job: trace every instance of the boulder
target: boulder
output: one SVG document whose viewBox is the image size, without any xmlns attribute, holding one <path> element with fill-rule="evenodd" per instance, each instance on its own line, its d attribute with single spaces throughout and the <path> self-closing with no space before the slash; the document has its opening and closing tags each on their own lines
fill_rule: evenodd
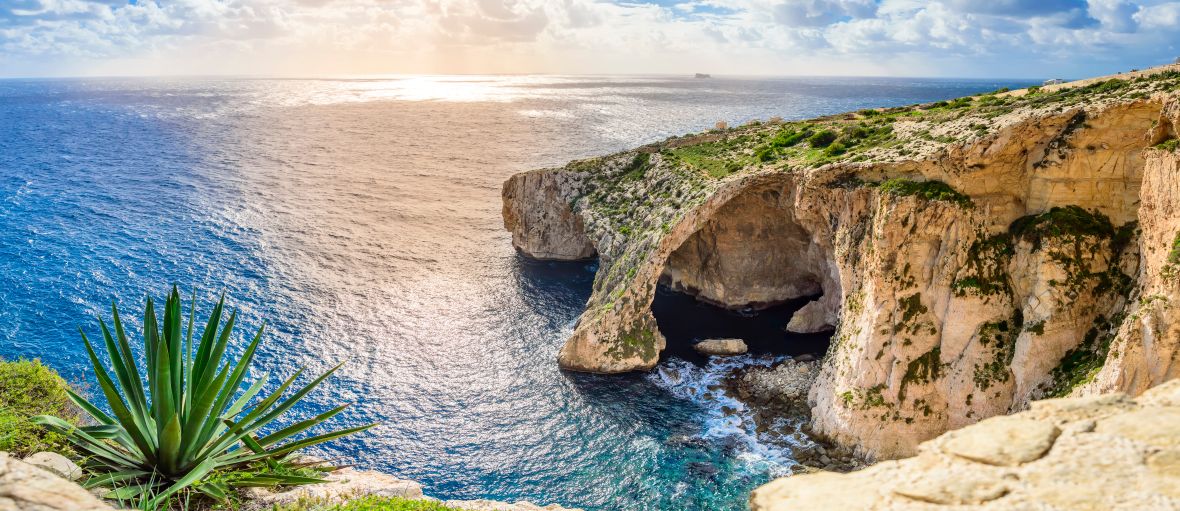
<svg viewBox="0 0 1180 511">
<path fill-rule="evenodd" d="M 23 460 L 24 462 L 41 468 L 72 481 L 76 481 L 82 478 L 82 471 L 80 467 L 72 461 L 60 454 L 52 452 L 44 451 L 30 455 Z"/>
<path fill-rule="evenodd" d="M 696 343 L 693 347 L 696 351 L 702 354 L 712 356 L 733 356 L 745 354 L 748 349 L 746 343 L 741 339 L 732 338 L 730 339 L 709 339 Z"/>
<path fill-rule="evenodd" d="M 80 486 L 49 471 L 17 459 L 4 452 L 0 452 L 0 511 L 114 511 L 112 508 Z"/>
</svg>

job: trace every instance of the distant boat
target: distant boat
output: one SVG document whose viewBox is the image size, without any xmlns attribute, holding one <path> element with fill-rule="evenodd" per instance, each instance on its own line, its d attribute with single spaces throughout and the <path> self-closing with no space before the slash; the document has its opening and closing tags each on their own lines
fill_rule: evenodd
<svg viewBox="0 0 1180 511">
<path fill-rule="evenodd" d="M 711 75 L 706 73 L 696 73 L 694 78 L 702 79 L 711 78 Z"/>
</svg>

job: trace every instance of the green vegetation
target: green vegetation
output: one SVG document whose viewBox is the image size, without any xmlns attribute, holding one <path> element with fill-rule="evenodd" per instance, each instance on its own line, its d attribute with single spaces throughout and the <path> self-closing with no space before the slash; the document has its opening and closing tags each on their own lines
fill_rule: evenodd
<svg viewBox="0 0 1180 511">
<path fill-rule="evenodd" d="M 735 154 L 734 148 L 722 141 L 716 141 L 684 146 L 669 150 L 669 154 L 672 158 L 683 162 L 688 165 L 701 170 L 710 176 L 717 178 L 724 177 L 740 170 L 750 163 L 751 159 L 743 155 Z"/>
<path fill-rule="evenodd" d="M 807 141 L 810 146 L 814 148 L 825 148 L 835 142 L 838 136 L 835 132 L 829 129 L 825 129 L 814 134 L 807 138 Z"/>
<path fill-rule="evenodd" d="M 920 356 L 910 361 L 908 365 L 900 385 L 898 396 L 899 402 L 904 402 L 906 394 L 906 386 L 913 383 L 921 384 L 936 380 L 940 378 L 943 365 L 941 361 L 940 346 L 935 346 L 934 348 Z"/>
<path fill-rule="evenodd" d="M 1111 238 L 1115 237 L 1115 229 L 1108 217 L 1096 211 L 1091 212 L 1075 205 L 1061 207 L 1054 207 L 1042 214 L 1023 217 L 1013 222 L 1008 229 L 1014 237 L 1033 242 L 1035 247 L 1039 247 L 1043 240 L 1052 238 L 1092 236 Z"/>
<path fill-rule="evenodd" d="M 974 369 L 973 380 L 977 388 L 985 390 L 994 384 L 1005 382 L 1011 377 L 1009 368 L 1015 353 L 1015 346 L 1017 338 L 1024 325 L 1022 310 L 1017 309 L 1010 319 L 991 322 L 983 324 L 977 332 L 977 337 L 980 344 L 984 346 L 990 347 L 993 356 L 991 361 L 981 365 L 977 364 Z"/>
<path fill-rule="evenodd" d="M 917 196 L 927 200 L 935 200 L 955 203 L 964 208 L 973 208 L 973 203 L 969 197 L 940 181 L 914 181 L 901 178 L 895 178 L 884 181 L 878 185 L 881 192 L 887 194 L 898 196 Z"/>
<path fill-rule="evenodd" d="M 1180 232 L 1178 232 L 1174 238 L 1172 244 L 1170 252 L 1167 259 L 1168 263 L 1173 264 L 1180 264 Z"/>
<path fill-rule="evenodd" d="M 277 507 L 272 511 L 460 511 L 459 509 L 446 506 L 438 502 L 426 500 L 413 500 L 396 497 L 367 496 L 342 503 L 330 504 L 319 500 L 305 499 L 295 503 Z"/>
<path fill-rule="evenodd" d="M 1180 144 L 1180 139 L 1174 138 L 1170 138 L 1159 143 L 1154 146 L 1154 148 L 1164 150 L 1164 151 L 1175 152 Z"/>
<path fill-rule="evenodd" d="M 1042 388 L 1046 397 L 1063 397 L 1068 395 L 1077 387 L 1092 381 L 1104 364 L 1110 352 L 1111 342 L 1123 320 L 1121 315 L 1109 320 L 1100 314 L 1094 325 L 1087 333 L 1082 343 L 1065 354 L 1057 366 L 1051 372 L 1052 382 Z"/>
<path fill-rule="evenodd" d="M 918 317 L 928 312 L 928 308 L 922 303 L 920 292 L 899 299 L 899 305 L 902 319 L 893 326 L 893 333 L 907 332 L 911 334 L 917 333 L 921 323 L 914 322 Z"/>
<path fill-rule="evenodd" d="M 236 318 L 235 311 L 222 328 L 223 299 L 213 308 L 198 342 L 194 344 L 195 299 L 184 332 L 179 293 L 174 286 L 166 302 L 162 324 L 158 323 L 152 299 L 147 300 L 143 326 L 146 375 L 141 375 L 116 307 L 112 305 L 113 331 L 99 321 L 109 362 L 101 361 L 84 332 L 82 337 L 101 390 L 114 416 L 108 414 L 81 396 L 66 388 L 69 398 L 98 424 L 81 427 L 53 415 L 39 415 L 32 420 L 64 435 L 84 458 L 83 467 L 92 477 L 85 482 L 86 488 L 113 487 L 108 497 L 151 509 L 169 505 L 177 492 L 194 490 L 214 500 L 226 500 L 231 489 L 255 486 L 289 486 L 324 481 L 306 472 L 309 467 L 296 463 L 291 455 L 298 450 L 370 428 L 372 424 L 293 439 L 347 408 L 346 404 L 318 415 L 277 429 L 275 421 L 341 366 L 335 367 L 283 398 L 303 370 L 296 372 L 265 398 L 251 402 L 262 390 L 267 378 L 259 378 L 243 391 L 242 386 L 264 330 L 260 328 L 236 364 L 224 357 Z"/>
<path fill-rule="evenodd" d="M 985 297 L 996 295 L 1011 295 L 1011 289 L 1007 268 L 1012 255 L 1015 253 L 1011 238 L 1007 233 L 993 236 L 977 238 L 967 250 L 966 275 L 952 283 L 952 289 L 957 296 L 964 296 L 969 293 Z"/>
<path fill-rule="evenodd" d="M 67 423 L 77 426 L 81 424 L 80 411 L 71 403 L 67 393 L 68 385 L 57 373 L 38 361 L 21 360 L 12 362 L 0 360 L 0 451 L 9 452 L 22 457 L 40 451 L 50 451 L 65 455 L 71 454 L 66 438 L 59 433 L 51 431 L 32 422 L 29 418 L 39 415 L 50 414 L 62 417 Z"/>
</svg>

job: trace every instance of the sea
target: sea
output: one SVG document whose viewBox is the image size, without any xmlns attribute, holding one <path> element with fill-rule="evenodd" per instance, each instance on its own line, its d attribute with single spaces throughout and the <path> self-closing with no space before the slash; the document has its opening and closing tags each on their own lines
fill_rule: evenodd
<svg viewBox="0 0 1180 511">
<path fill-rule="evenodd" d="M 524 76 L 393 76 L 328 79 L 180 78 L 0 79 L 0 359 L 39 358 L 101 403 L 78 330 L 99 336 L 98 318 L 109 319 L 113 302 L 127 319 L 141 316 L 146 296 L 162 300 L 173 284 L 187 298 L 195 293 L 200 317 L 222 293 L 240 316 L 231 351 L 237 353 L 263 323 L 267 330 L 252 376 L 276 382 L 303 366 L 313 375 L 343 361 L 343 369 L 284 418 L 286 424 L 345 402 L 353 405 L 330 425 L 380 424 L 367 432 L 319 447 L 315 455 L 420 481 L 428 495 L 446 499 L 526 500 L 594 510 L 743 510 L 752 488 L 792 471 L 791 445 L 761 437 L 746 406 L 729 396 L 721 382 L 736 366 L 772 364 L 783 357 L 824 350 L 826 339 L 792 338 L 782 331 L 791 310 L 722 311 L 665 289 L 656 300 L 657 317 L 672 346 L 656 371 L 612 376 L 563 372 L 555 359 L 589 295 L 597 262 L 536 262 L 515 253 L 501 219 L 500 184 L 514 172 L 554 166 L 713 127 L 775 117 L 798 119 L 865 108 L 927 102 L 1029 83 L 1016 80 L 791 77 Z M 703 359 L 684 348 L 695 339 L 727 335 L 751 338 L 754 354 L 726 360 Z"/>
</svg>

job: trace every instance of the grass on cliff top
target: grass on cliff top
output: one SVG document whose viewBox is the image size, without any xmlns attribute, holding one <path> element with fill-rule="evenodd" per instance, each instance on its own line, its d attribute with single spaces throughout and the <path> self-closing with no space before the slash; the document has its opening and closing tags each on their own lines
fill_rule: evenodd
<svg viewBox="0 0 1180 511">
<path fill-rule="evenodd" d="M 29 421 L 33 415 L 51 414 L 81 425 L 81 417 L 78 411 L 71 403 L 66 392 L 67 384 L 56 372 L 36 360 L 15 361 L 0 361 L 0 451 L 9 452 L 21 457 L 40 451 L 50 451 L 65 455 L 74 455 L 64 437 Z"/>
<path fill-rule="evenodd" d="M 1022 93 L 1005 89 L 943 101 L 888 108 L 868 109 L 802 121 L 758 123 L 712 132 L 709 139 L 671 149 L 667 154 L 716 179 L 762 165 L 775 165 L 779 168 L 812 168 L 831 163 L 903 159 L 934 147 L 963 141 L 988 134 L 996 128 L 994 119 L 1021 109 L 1034 109 L 1044 112 L 1063 112 L 1082 103 L 1111 99 L 1126 100 L 1144 99 L 1156 92 L 1180 91 L 1180 72 L 1168 71 L 1129 80 L 1114 79 L 1049 91 L 1040 87 L 1031 87 Z M 1176 140 L 1164 142 L 1162 149 L 1176 150 Z M 900 122 L 911 123 L 900 132 L 897 127 Z"/>
<path fill-rule="evenodd" d="M 462 511 L 458 508 L 445 506 L 438 502 L 426 500 L 414 500 L 395 497 L 367 496 L 341 503 L 331 504 L 318 500 L 304 500 L 291 504 L 273 507 L 271 511 Z"/>
</svg>

